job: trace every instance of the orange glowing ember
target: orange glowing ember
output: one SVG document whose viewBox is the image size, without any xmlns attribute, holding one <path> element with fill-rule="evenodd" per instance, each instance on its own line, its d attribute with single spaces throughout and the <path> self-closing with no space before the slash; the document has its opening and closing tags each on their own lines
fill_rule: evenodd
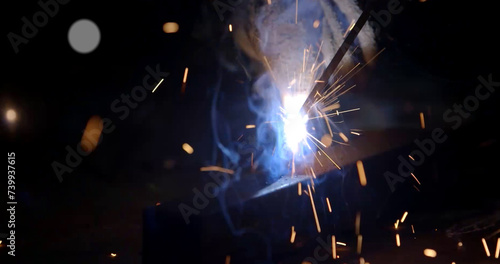
<svg viewBox="0 0 500 264">
<path fill-rule="evenodd" d="M 356 163 L 358 171 L 359 178 L 361 186 L 365 186 L 367 185 L 367 181 L 363 164 L 361 160 L 358 160 Z"/>
</svg>

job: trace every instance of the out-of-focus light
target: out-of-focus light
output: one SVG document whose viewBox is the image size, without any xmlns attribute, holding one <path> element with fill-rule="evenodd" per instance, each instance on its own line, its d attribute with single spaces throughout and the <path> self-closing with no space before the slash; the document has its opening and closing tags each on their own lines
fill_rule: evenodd
<svg viewBox="0 0 500 264">
<path fill-rule="evenodd" d="M 462 242 L 458 242 L 458 247 L 462 247 L 463 245 L 463 243 Z"/>
<path fill-rule="evenodd" d="M 164 161 L 163 166 L 165 169 L 169 169 L 169 170 L 174 168 L 176 164 L 176 161 L 172 159 L 168 159 Z"/>
<path fill-rule="evenodd" d="M 6 111 L 5 116 L 7 120 L 7 121 L 12 122 L 13 122 L 17 120 L 17 114 L 15 110 L 11 109 L 10 109 Z"/>
<path fill-rule="evenodd" d="M 90 153 L 96 149 L 99 143 L 103 127 L 103 123 L 102 119 L 98 116 L 92 116 L 87 123 L 83 134 L 80 142 L 82 150 L 88 153 Z"/>
<path fill-rule="evenodd" d="M 175 22 L 168 22 L 163 25 L 163 31 L 166 33 L 174 33 L 178 32 L 179 28 L 179 25 Z"/>
<path fill-rule="evenodd" d="M 344 133 L 340 132 L 339 135 L 342 139 L 343 141 L 347 143 L 348 142 L 348 138 L 347 137 Z"/>
<path fill-rule="evenodd" d="M 323 143 L 326 147 L 330 147 L 331 146 L 333 141 L 331 135 L 327 133 L 328 134 L 324 134 L 321 139 L 321 143 Z"/>
<path fill-rule="evenodd" d="M 184 143 L 182 146 L 183 149 L 186 153 L 191 154 L 195 151 L 194 150 L 188 143 Z"/>
<path fill-rule="evenodd" d="M 495 253 L 495 257 L 497 260 L 500 256 L 500 238 L 498 238 L 497 241 L 496 249 Z"/>
<path fill-rule="evenodd" d="M 0 240 L 0 246 L 2 244 L 2 240 Z"/>
<path fill-rule="evenodd" d="M 225 260 L 225 264 L 230 264 L 231 257 L 229 256 L 231 255 L 227 255 Z"/>
<path fill-rule="evenodd" d="M 320 24 L 320 21 L 319 20 L 315 20 L 313 23 L 313 27 L 316 28 L 318 28 Z"/>
<path fill-rule="evenodd" d="M 81 54 L 87 54 L 94 51 L 98 46 L 100 42 L 101 38 L 101 34 L 99 28 L 96 23 L 90 20 L 86 19 L 81 19 L 74 22 L 69 29 L 68 34 L 68 41 L 71 47 L 77 52 Z"/>
<path fill-rule="evenodd" d="M 257 127 L 255 125 L 251 124 L 250 125 L 246 125 L 246 129 L 251 129 Z"/>
<path fill-rule="evenodd" d="M 229 30 L 231 33 L 233 29 L 232 28 L 232 24 L 229 24 Z"/>
<path fill-rule="evenodd" d="M 158 206 L 161 205 L 161 204 L 162 203 L 158 202 L 154 205 Z"/>
<path fill-rule="evenodd" d="M 362 246 L 362 235 L 358 235 L 357 238 L 357 254 L 361 254 Z"/>
<path fill-rule="evenodd" d="M 400 238 L 399 234 L 396 234 L 396 243 L 397 247 L 400 247 L 401 243 L 400 242 Z"/>
<path fill-rule="evenodd" d="M 118 255 L 115 253 L 111 253 L 110 256 L 114 258 L 115 257 Z"/>
<path fill-rule="evenodd" d="M 358 235 L 360 234 L 360 224 L 361 218 L 361 214 L 359 211 L 356 213 L 355 224 L 355 234 Z"/>
<path fill-rule="evenodd" d="M 437 252 L 435 250 L 431 249 L 424 249 L 424 252 L 423 252 L 425 256 L 432 258 L 435 258 L 437 256 Z"/>
</svg>

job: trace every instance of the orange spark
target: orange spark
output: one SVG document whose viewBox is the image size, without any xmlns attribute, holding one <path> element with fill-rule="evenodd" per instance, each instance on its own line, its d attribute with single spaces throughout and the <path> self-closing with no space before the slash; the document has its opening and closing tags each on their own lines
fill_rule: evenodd
<svg viewBox="0 0 500 264">
<path fill-rule="evenodd" d="M 363 164 L 361 160 L 358 160 L 356 163 L 358 171 L 359 178 L 361 186 L 365 186 L 367 185 L 367 181 Z"/>
<path fill-rule="evenodd" d="M 328 197 L 326 197 L 326 200 L 329 212 L 331 213 L 332 211 L 331 205 Z"/>
<path fill-rule="evenodd" d="M 194 150 L 188 143 L 184 143 L 182 146 L 183 149 L 186 153 L 191 154 L 195 151 Z"/>
<path fill-rule="evenodd" d="M 183 80 L 181 88 L 181 94 L 184 94 L 186 89 L 186 85 L 188 72 L 188 67 L 186 67 L 185 70 L 183 78 Z"/>
<path fill-rule="evenodd" d="M 205 167 L 201 167 L 200 170 L 201 171 L 216 171 L 225 173 L 230 174 L 234 174 L 234 171 L 230 169 L 223 168 L 218 166 L 209 166 Z"/>
<path fill-rule="evenodd" d="M 497 241 L 496 249 L 495 254 L 495 258 L 498 259 L 500 255 L 500 238 L 498 238 Z"/>
<path fill-rule="evenodd" d="M 174 33 L 178 32 L 179 28 L 179 27 L 178 23 L 174 22 L 168 22 L 163 24 L 163 31 L 166 33 Z"/>
<path fill-rule="evenodd" d="M 339 135 L 342 139 L 343 141 L 347 143 L 348 142 L 348 138 L 346 137 L 344 133 L 340 132 Z"/>
<path fill-rule="evenodd" d="M 421 112 L 420 115 L 420 120 L 421 128 L 424 129 L 425 129 L 425 121 L 423 112 Z"/>
<path fill-rule="evenodd" d="M 313 212 L 315 219 L 317 230 L 319 234 L 321 231 L 321 230 L 318 218 L 316 211 L 315 206 L 312 195 L 310 186 L 308 184 L 308 191 Z"/>
<path fill-rule="evenodd" d="M 333 259 L 336 259 L 336 245 L 335 240 L 336 240 L 334 235 L 332 235 L 332 255 Z"/>
<path fill-rule="evenodd" d="M 412 177 L 416 180 L 419 185 L 421 185 L 421 184 L 414 174 L 412 173 L 411 172 Z"/>
<path fill-rule="evenodd" d="M 103 126 L 104 125 L 102 120 L 100 116 L 95 115 L 91 117 L 87 123 L 80 142 L 82 150 L 87 153 L 90 153 L 95 150 L 100 142 L 101 134 L 102 134 Z"/>
<path fill-rule="evenodd" d="M 319 20 L 315 20 L 313 23 L 313 27 L 316 28 L 318 28 L 320 24 L 320 21 Z"/>
<path fill-rule="evenodd" d="M 403 223 L 405 220 L 408 214 L 408 213 L 409 212 L 405 211 L 401 219 L 401 223 Z"/>
<path fill-rule="evenodd" d="M 314 178 L 316 178 L 315 172 L 314 171 L 312 167 L 310 167 L 311 172 Z"/>
<path fill-rule="evenodd" d="M 187 81 L 188 71 L 188 67 L 186 67 L 185 70 L 183 79 L 183 83 L 186 83 Z"/>
<path fill-rule="evenodd" d="M 431 258 L 435 258 L 437 256 L 437 252 L 435 250 L 431 249 L 424 249 L 424 255 Z"/>
<path fill-rule="evenodd" d="M 482 242 L 485 250 L 485 252 L 488 258 L 489 256 L 490 258 L 490 252 L 486 241 L 485 238 L 482 238 Z"/>
</svg>

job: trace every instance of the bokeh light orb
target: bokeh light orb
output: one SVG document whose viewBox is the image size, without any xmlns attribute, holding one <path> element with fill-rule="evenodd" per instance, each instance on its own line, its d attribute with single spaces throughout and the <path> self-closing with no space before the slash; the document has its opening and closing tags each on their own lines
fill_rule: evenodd
<svg viewBox="0 0 500 264">
<path fill-rule="evenodd" d="M 5 114 L 5 119 L 6 117 L 7 121 L 11 122 L 15 122 L 17 119 L 17 114 L 15 110 L 11 109 L 7 110 Z"/>
<path fill-rule="evenodd" d="M 179 28 L 179 25 L 175 22 L 168 22 L 163 25 L 163 31 L 166 33 L 174 33 L 178 32 Z"/>
</svg>

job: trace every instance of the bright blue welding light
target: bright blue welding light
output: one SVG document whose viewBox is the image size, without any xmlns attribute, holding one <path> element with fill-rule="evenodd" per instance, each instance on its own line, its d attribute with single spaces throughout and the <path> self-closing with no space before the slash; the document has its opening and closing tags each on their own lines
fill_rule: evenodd
<svg viewBox="0 0 500 264">
<path fill-rule="evenodd" d="M 284 131 L 285 142 L 287 146 L 293 153 L 297 153 L 300 148 L 300 144 L 305 142 L 307 137 L 307 132 L 306 125 L 308 120 L 308 116 L 301 113 L 301 109 L 302 105 L 307 97 L 308 96 L 304 94 L 292 95 L 294 96 L 289 95 L 284 97 Z"/>
</svg>

